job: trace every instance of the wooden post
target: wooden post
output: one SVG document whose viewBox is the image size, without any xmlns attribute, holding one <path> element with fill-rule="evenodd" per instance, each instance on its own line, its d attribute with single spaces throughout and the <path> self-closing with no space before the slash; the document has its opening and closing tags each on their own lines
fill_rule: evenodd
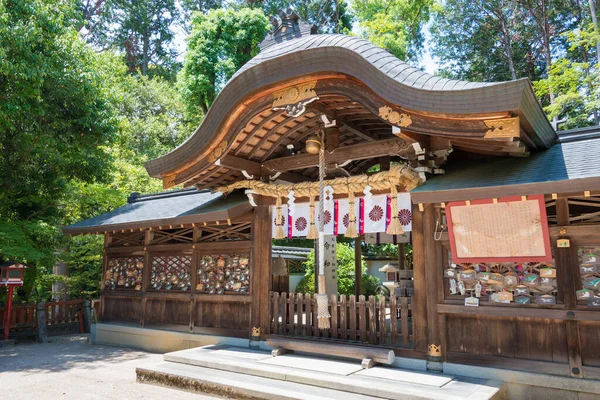
<svg viewBox="0 0 600 400">
<path fill-rule="evenodd" d="M 558 283 L 562 289 L 562 295 L 564 304 L 567 309 L 575 310 L 576 306 L 576 300 L 575 293 L 576 289 L 575 278 L 575 266 L 573 262 L 572 248 L 556 248 L 557 275 Z M 579 322 L 574 320 L 565 320 L 566 330 L 568 358 L 571 377 L 583 378 L 582 367 L 581 346 L 579 332 Z M 570 225 L 568 198 L 564 197 L 556 198 L 557 225 L 562 226 Z M 561 238 L 569 238 L 565 236 Z"/>
<path fill-rule="evenodd" d="M 9 339 L 9 335 L 11 318 L 12 300 L 14 288 L 14 286 L 10 285 L 9 287 L 8 285 L 7 304 L 5 312 L 4 336 L 4 340 L 8 340 Z"/>
<path fill-rule="evenodd" d="M 37 304 L 36 317 L 37 315 L 38 343 L 47 343 L 47 325 L 46 310 L 45 303 L 41 302 Z"/>
<path fill-rule="evenodd" d="M 434 240 L 436 221 L 436 213 L 433 204 L 428 204 L 424 206 L 423 219 L 423 235 L 425 262 L 425 278 L 427 283 L 426 290 L 427 325 L 428 339 L 428 361 L 439 362 L 443 361 L 442 356 L 442 344 L 439 320 L 437 312 L 438 296 L 439 287 L 441 284 L 440 280 L 441 272 L 441 264 L 438 255 L 438 243 Z"/>
<path fill-rule="evenodd" d="M 272 285 L 271 266 L 272 234 L 271 230 L 272 226 L 271 222 L 272 218 L 268 201 L 262 196 L 256 196 L 256 206 L 253 211 L 252 234 L 252 308 L 251 319 L 253 332 L 256 328 L 260 329 L 260 339 L 264 340 L 268 332 L 269 322 L 269 290 Z"/>
<path fill-rule="evenodd" d="M 405 253 L 405 244 L 403 243 L 399 243 L 398 246 L 398 265 L 400 270 L 404 270 L 406 269 L 405 262 L 405 256 L 404 251 Z"/>
<path fill-rule="evenodd" d="M 362 260 L 361 249 L 361 239 L 362 238 L 358 237 L 354 239 L 355 251 L 355 294 L 356 298 L 362 294 L 362 265 L 361 258 Z"/>
<path fill-rule="evenodd" d="M 426 293 L 427 289 L 425 270 L 425 254 L 423 228 L 423 212 L 419 211 L 418 205 L 413 205 L 412 216 L 413 214 L 412 232 L 414 283 L 414 295 L 412 299 L 413 339 L 413 347 L 417 352 L 427 353 L 427 295 Z"/>
</svg>

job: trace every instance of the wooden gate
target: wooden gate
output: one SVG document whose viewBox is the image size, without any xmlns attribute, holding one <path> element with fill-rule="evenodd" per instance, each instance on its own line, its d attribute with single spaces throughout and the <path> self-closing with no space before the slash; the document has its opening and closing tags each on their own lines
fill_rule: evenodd
<svg viewBox="0 0 600 400">
<path fill-rule="evenodd" d="M 319 330 L 317 326 L 317 308 L 315 295 L 297 293 L 284 293 L 270 292 L 270 305 L 269 309 L 270 333 L 274 334 L 294 336 L 327 338 L 359 342 L 373 345 L 412 348 L 411 305 L 409 297 L 390 296 L 388 300 L 384 297 L 368 296 L 358 296 L 358 302 L 354 295 L 329 295 L 329 311 L 331 315 L 331 329 L 325 330 Z"/>
</svg>

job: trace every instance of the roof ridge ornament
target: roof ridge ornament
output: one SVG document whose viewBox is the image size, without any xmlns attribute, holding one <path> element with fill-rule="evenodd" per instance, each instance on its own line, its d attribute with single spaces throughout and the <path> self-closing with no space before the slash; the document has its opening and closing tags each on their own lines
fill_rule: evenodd
<svg viewBox="0 0 600 400">
<path fill-rule="evenodd" d="M 280 9 L 276 16 L 272 16 L 269 21 L 273 27 L 272 31 L 268 33 L 259 45 L 261 51 L 275 44 L 313 34 L 317 33 L 317 27 L 314 25 L 306 23 L 299 17 L 297 13 L 290 8 L 285 11 Z"/>
</svg>

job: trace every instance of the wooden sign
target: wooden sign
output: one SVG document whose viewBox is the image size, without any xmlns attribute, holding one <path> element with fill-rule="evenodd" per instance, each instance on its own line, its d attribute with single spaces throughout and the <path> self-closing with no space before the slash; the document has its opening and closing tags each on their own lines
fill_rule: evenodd
<svg viewBox="0 0 600 400">
<path fill-rule="evenodd" d="M 562 248 L 569 248 L 570 246 L 570 240 L 568 239 L 558 239 L 557 242 L 557 247 Z"/>
<path fill-rule="evenodd" d="M 544 197 L 543 195 L 532 195 L 527 198 L 521 197 L 510 197 L 497 199 L 475 200 L 468 202 L 451 202 L 446 207 L 446 211 L 453 262 L 467 263 L 480 262 L 551 261 L 552 257 Z"/>
</svg>

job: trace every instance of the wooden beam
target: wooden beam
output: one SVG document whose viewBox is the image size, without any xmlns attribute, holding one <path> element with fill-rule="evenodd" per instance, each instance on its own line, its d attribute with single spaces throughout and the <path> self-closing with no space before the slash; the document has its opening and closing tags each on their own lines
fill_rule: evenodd
<svg viewBox="0 0 600 400">
<path fill-rule="evenodd" d="M 231 155 L 224 155 L 218 160 L 217 160 L 216 164 L 227 168 L 239 171 L 245 171 L 249 174 L 255 177 L 260 177 L 261 173 L 261 165 L 257 162 L 256 162 L 239 157 Z"/>
<path fill-rule="evenodd" d="M 326 152 L 325 157 L 326 164 L 331 164 L 336 163 L 341 164 L 348 161 L 355 160 L 359 160 L 385 156 L 406 156 L 415 150 L 402 139 L 394 138 L 390 139 L 337 148 L 336 150 L 330 153 Z M 281 172 L 318 166 L 318 155 L 306 154 L 292 156 L 265 161 L 262 165 L 266 170 L 274 172 Z"/>
<path fill-rule="evenodd" d="M 356 125 L 351 122 L 347 121 L 344 117 L 340 116 L 339 113 L 334 110 L 327 109 L 322 105 L 317 103 L 313 103 L 307 108 L 313 111 L 324 115 L 331 121 L 336 120 L 336 126 L 343 130 L 351 133 L 367 141 L 375 141 L 376 139 L 364 132 Z"/>
</svg>

